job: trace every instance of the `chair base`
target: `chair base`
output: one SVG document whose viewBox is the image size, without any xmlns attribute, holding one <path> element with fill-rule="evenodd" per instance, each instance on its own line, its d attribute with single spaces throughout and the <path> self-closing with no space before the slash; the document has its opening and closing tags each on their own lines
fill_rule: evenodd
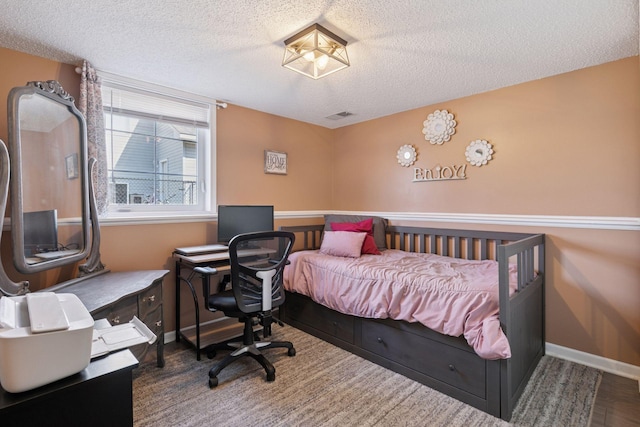
<svg viewBox="0 0 640 427">
<path fill-rule="evenodd" d="M 228 365 L 244 356 L 252 357 L 255 360 L 265 369 L 266 375 L 266 380 L 270 382 L 275 380 L 275 368 L 267 358 L 260 351 L 272 348 L 288 348 L 287 354 L 291 357 L 295 356 L 296 352 L 291 342 L 281 341 L 265 341 L 263 342 L 254 342 L 250 344 L 235 343 L 231 342 L 209 346 L 206 350 L 209 358 L 215 357 L 215 353 L 217 349 L 232 349 L 233 351 L 222 360 L 212 367 L 209 372 L 209 387 L 214 389 L 218 384 L 218 374 Z"/>
</svg>

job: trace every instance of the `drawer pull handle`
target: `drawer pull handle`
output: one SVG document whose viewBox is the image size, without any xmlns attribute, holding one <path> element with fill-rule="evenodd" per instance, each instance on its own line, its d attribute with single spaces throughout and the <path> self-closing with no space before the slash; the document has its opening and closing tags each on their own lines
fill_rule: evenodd
<svg viewBox="0 0 640 427">
<path fill-rule="evenodd" d="M 152 296 L 146 297 L 143 298 L 143 302 L 148 302 L 146 301 L 153 302 L 155 301 L 155 295 L 150 295 Z"/>
<path fill-rule="evenodd" d="M 451 365 L 448 365 L 450 371 L 455 371 L 456 369 L 454 365 L 450 364 Z"/>
<path fill-rule="evenodd" d="M 377 340 L 377 342 L 382 344 L 383 342 L 384 344 L 384 340 L 380 337 L 378 337 Z"/>
<path fill-rule="evenodd" d="M 114 324 L 118 324 L 120 323 L 120 319 L 119 316 L 115 316 L 117 317 L 112 318 L 111 322 Z"/>
</svg>

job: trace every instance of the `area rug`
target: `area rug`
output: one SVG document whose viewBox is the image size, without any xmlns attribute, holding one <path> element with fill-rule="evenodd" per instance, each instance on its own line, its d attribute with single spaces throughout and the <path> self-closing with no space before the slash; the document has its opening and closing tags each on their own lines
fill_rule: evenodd
<svg viewBox="0 0 640 427">
<path fill-rule="evenodd" d="M 177 346 L 175 351 L 167 351 L 164 369 L 148 363 L 134 371 L 134 425 L 141 426 L 439 426 L 587 426 L 592 406 L 602 374 L 598 370 L 548 356 L 543 357 L 526 388 L 509 423 L 481 411 L 394 372 L 388 370 L 294 328 L 287 326 L 274 329 L 273 340 L 292 340 L 297 351 L 296 357 L 288 357 L 284 349 L 267 350 L 267 356 L 276 368 L 276 382 L 266 382 L 263 368 L 250 358 L 244 358 L 227 367 L 219 376 L 219 386 L 211 390 L 208 386 L 208 371 L 215 361 L 203 357 L 201 361 L 196 360 L 194 351 Z"/>
</svg>

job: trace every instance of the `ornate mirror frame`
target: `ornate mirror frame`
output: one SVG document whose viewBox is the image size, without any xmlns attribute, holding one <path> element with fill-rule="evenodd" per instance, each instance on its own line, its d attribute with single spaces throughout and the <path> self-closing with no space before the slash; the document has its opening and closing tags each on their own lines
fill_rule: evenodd
<svg viewBox="0 0 640 427">
<path fill-rule="evenodd" d="M 104 269 L 99 257 L 99 226 L 91 184 L 88 156 L 86 123 L 84 117 L 75 106 L 73 97 L 67 93 L 57 81 L 28 82 L 26 86 L 13 88 L 9 93 L 8 106 L 9 154 L 10 159 L 11 225 L 14 264 L 17 270 L 26 274 L 35 273 L 82 261 L 88 257 L 88 261 L 80 266 L 79 276 L 87 275 Z M 80 194 L 64 193 L 64 204 L 69 199 L 77 211 L 72 211 L 73 215 L 65 219 L 70 230 L 66 232 L 73 235 L 73 241 L 77 242 L 78 250 L 67 255 L 51 259 L 44 257 L 28 262 L 25 252 L 25 228 L 24 217 L 26 197 L 30 187 L 35 189 L 33 181 L 25 186 L 23 174 L 28 163 L 36 160 L 25 157 L 26 141 L 21 130 L 28 112 L 21 116 L 21 102 L 22 100 L 37 99 L 45 105 L 54 103 L 64 108 L 52 107 L 58 110 L 66 109 L 69 117 L 64 120 L 77 119 L 77 127 L 73 122 L 66 142 L 77 137 L 77 145 L 73 141 L 72 154 L 62 153 L 53 160 L 55 164 L 42 168 L 47 171 L 56 169 L 59 177 L 61 168 L 65 180 L 74 180 L 73 190 L 79 189 Z M 44 123 L 47 119 L 46 108 L 42 108 L 43 116 L 36 118 Z M 49 144 L 60 143 L 60 141 L 51 141 L 47 139 L 44 143 Z M 15 286 L 9 286 L 10 290 L 15 290 Z"/>
</svg>

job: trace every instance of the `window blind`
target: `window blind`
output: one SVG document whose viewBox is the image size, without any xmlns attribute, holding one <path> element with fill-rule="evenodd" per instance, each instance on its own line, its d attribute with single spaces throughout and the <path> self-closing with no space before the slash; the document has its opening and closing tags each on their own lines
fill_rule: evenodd
<svg viewBox="0 0 640 427">
<path fill-rule="evenodd" d="M 102 87 L 103 104 L 105 112 L 147 119 L 152 119 L 176 125 L 188 125 L 209 128 L 210 105 L 184 99 L 176 98 L 156 93 L 151 93 L 141 89 L 126 86 L 111 82 L 103 82 Z"/>
</svg>

